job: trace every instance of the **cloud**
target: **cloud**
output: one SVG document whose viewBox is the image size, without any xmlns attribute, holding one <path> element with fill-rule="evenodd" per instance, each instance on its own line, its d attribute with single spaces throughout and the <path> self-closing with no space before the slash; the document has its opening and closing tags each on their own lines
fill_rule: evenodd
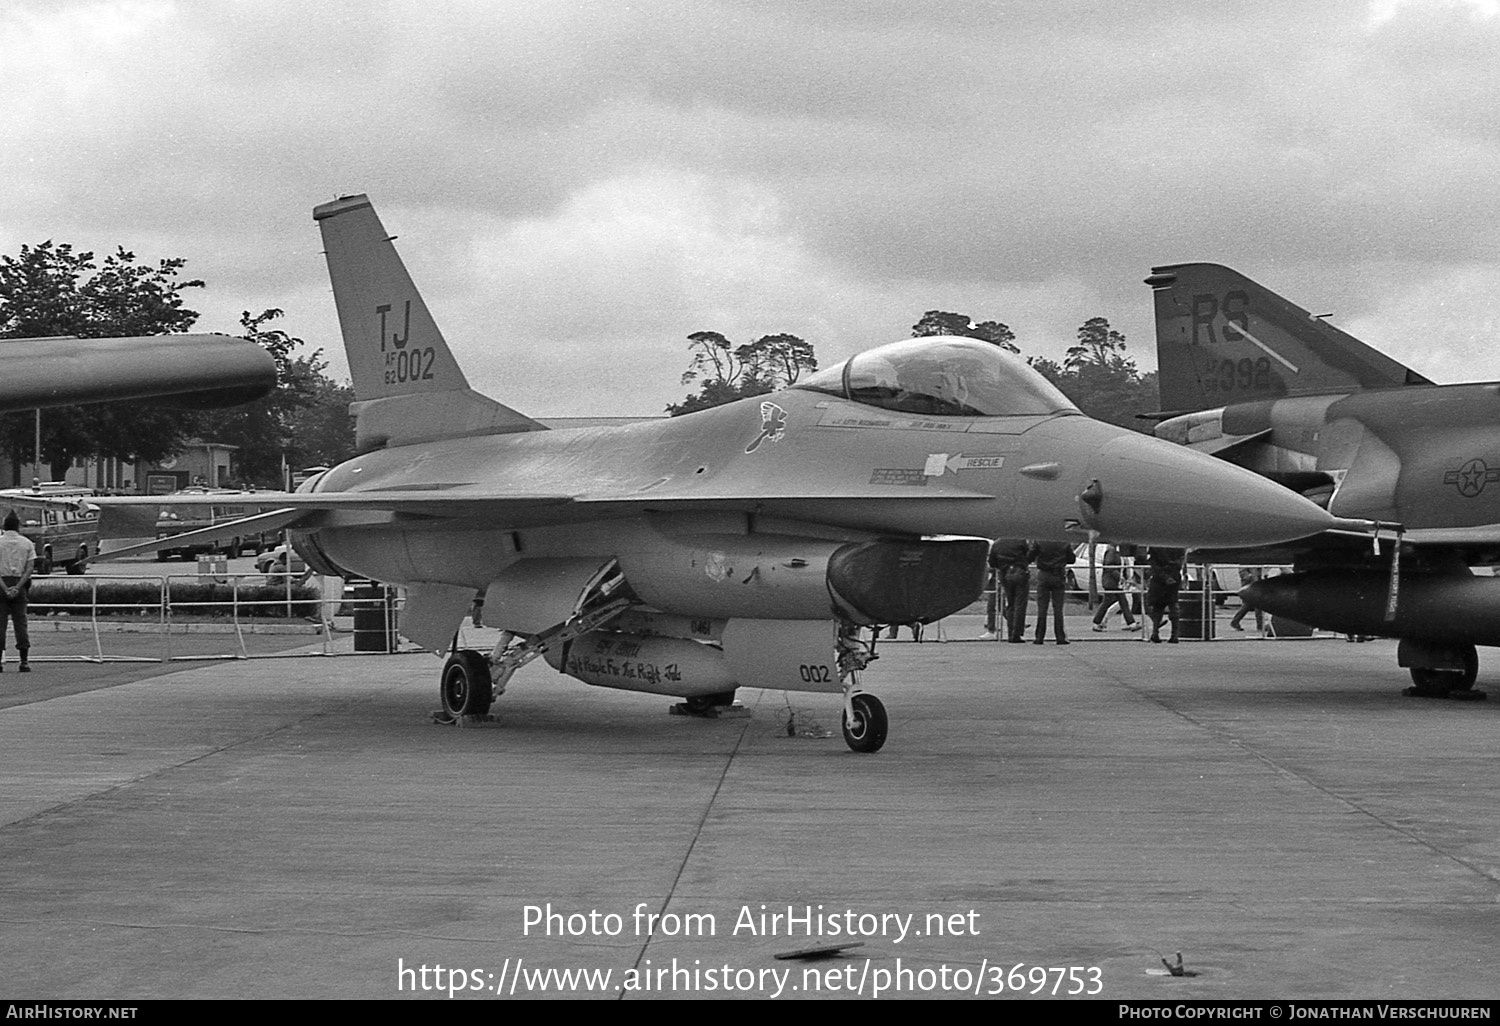
<svg viewBox="0 0 1500 1026">
<path fill-rule="evenodd" d="M 943 308 L 1010 323 L 1026 353 L 1059 357 L 1084 319 L 1105 315 L 1151 366 L 1150 292 L 1140 282 L 1154 263 L 1208 259 L 1281 282 L 1302 306 L 1327 295 L 1348 323 L 1421 310 L 1435 359 L 1480 329 L 1461 317 L 1499 265 L 1492 253 L 1500 217 L 1488 194 L 1500 168 L 1500 23 L 1489 2 L 1383 2 L 1361 7 L 1275 0 L 1246 9 L 1161 2 L 1010 4 L 724 0 L 238 3 L 221 0 L 25 1 L 0 7 L 0 111 L 9 139 L 0 156 L 0 253 L 49 238 L 105 252 L 122 243 L 148 259 L 180 255 L 211 287 L 195 301 L 205 328 L 232 330 L 242 309 L 286 308 L 286 328 L 333 352 L 339 343 L 310 207 L 340 193 L 369 192 L 477 383 L 551 413 L 651 412 L 679 396 L 687 333 L 708 328 L 738 339 L 785 331 L 808 337 L 826 362 L 903 334 L 924 309 Z"/>
</svg>

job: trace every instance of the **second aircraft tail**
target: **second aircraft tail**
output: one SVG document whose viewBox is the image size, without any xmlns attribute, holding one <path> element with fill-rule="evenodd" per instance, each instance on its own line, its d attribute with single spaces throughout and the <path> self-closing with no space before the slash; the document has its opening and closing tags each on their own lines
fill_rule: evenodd
<svg viewBox="0 0 1500 1026">
<path fill-rule="evenodd" d="M 472 390 L 366 195 L 352 195 L 316 207 L 312 215 L 320 227 L 355 394 L 357 445 L 360 451 L 443 438 L 545 429 L 542 425 Z"/>
<path fill-rule="evenodd" d="M 1160 396 L 1163 411 L 1175 414 L 1211 409 L 1239 402 L 1431 383 L 1427 379 L 1232 269 L 1208 262 L 1157 266 L 1146 281 L 1154 290 Z"/>
</svg>

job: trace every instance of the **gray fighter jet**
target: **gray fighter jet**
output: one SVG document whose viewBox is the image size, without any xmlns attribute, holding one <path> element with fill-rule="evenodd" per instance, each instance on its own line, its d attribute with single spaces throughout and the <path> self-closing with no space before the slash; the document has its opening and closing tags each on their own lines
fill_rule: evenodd
<svg viewBox="0 0 1500 1026">
<path fill-rule="evenodd" d="M 730 703 L 738 686 L 843 693 L 845 741 L 858 752 L 879 749 L 888 721 L 879 699 L 858 689 L 857 674 L 873 657 L 871 626 L 933 622 L 970 604 L 982 593 L 989 537 L 1087 538 L 1184 546 L 1264 544 L 1310 535 L 1335 523 L 1328 512 L 1251 473 L 1147 436 L 1090 420 L 1027 365 L 993 345 L 962 338 L 909 339 L 866 351 L 787 389 L 683 417 L 608 428 L 553 430 L 471 390 L 367 198 L 360 194 L 316 207 L 354 383 L 359 456 L 305 483 L 298 493 L 256 518 L 263 529 L 283 524 L 310 567 L 330 575 L 356 574 L 405 586 L 401 634 L 446 656 L 440 688 L 444 709 L 454 717 L 486 712 L 519 666 L 537 657 L 586 683 L 685 698 L 688 709 L 706 711 Z M 490 652 L 458 649 L 457 628 L 481 595 L 484 621 L 504 631 Z"/>
<path fill-rule="evenodd" d="M 1337 516 L 1384 521 L 1401 527 L 1401 542 L 1379 548 L 1333 533 L 1274 551 L 1202 554 L 1212 561 L 1294 563 L 1295 573 L 1259 581 L 1245 590 L 1246 601 L 1267 612 L 1338 632 L 1399 638 L 1398 664 L 1410 669 L 1414 695 L 1472 694 L 1478 663 L 1475 645 L 1500 645 L 1500 579 L 1472 574 L 1470 567 L 1500 562 L 1500 383 L 1438 385 L 1229 268 L 1205 262 L 1155 267 L 1147 282 L 1154 290 L 1162 406 L 1175 415 L 1156 426 L 1157 435 L 1255 471 L 1322 504 Z"/>
</svg>

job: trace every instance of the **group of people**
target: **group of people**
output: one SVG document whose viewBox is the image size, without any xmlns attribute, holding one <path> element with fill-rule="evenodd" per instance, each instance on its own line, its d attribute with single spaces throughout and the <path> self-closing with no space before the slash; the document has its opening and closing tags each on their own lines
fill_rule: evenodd
<svg viewBox="0 0 1500 1026">
<path fill-rule="evenodd" d="M 1037 542 L 1021 539 L 999 539 L 992 543 L 988 559 L 995 578 L 987 637 L 997 637 L 1003 624 L 1007 642 L 1022 644 L 1027 626 L 1026 613 L 1032 582 L 1032 566 L 1036 569 L 1036 627 L 1032 644 L 1045 645 L 1050 609 L 1056 645 L 1069 645 L 1063 615 L 1067 583 L 1067 569 L 1075 560 L 1074 547 L 1066 542 Z M 1151 625 L 1150 642 L 1161 643 L 1160 630 L 1164 619 L 1171 625 L 1167 643 L 1177 643 L 1179 627 L 1178 599 L 1183 578 L 1185 550 L 1157 547 L 1144 551 L 1146 575 L 1143 610 Z M 1104 632 L 1106 619 L 1116 604 L 1123 614 L 1125 632 L 1142 629 L 1131 607 L 1130 583 L 1134 572 L 1130 564 L 1140 557 L 1135 547 L 1109 545 L 1103 549 L 1100 582 L 1102 600 L 1093 614 L 1092 630 Z"/>
</svg>

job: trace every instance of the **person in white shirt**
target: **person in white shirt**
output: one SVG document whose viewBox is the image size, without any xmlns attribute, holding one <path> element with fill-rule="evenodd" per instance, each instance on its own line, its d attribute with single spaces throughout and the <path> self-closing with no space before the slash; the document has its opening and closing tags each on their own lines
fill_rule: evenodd
<svg viewBox="0 0 1500 1026">
<path fill-rule="evenodd" d="M 29 657 L 29 635 L 27 625 L 27 595 L 36 554 L 33 543 L 19 533 L 19 517 L 12 509 L 3 521 L 3 531 L 0 535 L 0 653 L 3 653 L 7 622 L 14 625 L 16 646 L 20 657 L 20 672 L 30 672 Z"/>
</svg>

